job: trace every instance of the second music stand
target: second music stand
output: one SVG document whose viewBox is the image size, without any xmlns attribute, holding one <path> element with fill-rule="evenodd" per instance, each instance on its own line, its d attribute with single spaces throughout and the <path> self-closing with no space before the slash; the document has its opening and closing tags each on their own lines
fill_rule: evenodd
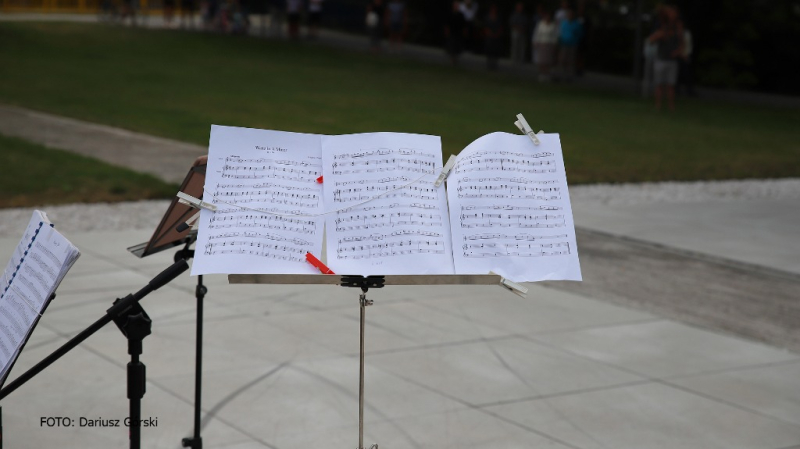
<svg viewBox="0 0 800 449">
<path fill-rule="evenodd" d="M 175 262 L 181 259 L 187 260 L 194 257 L 194 251 L 190 246 L 196 242 L 197 234 L 185 223 L 196 214 L 197 210 L 182 203 L 175 196 L 149 241 L 127 248 L 131 253 L 141 258 L 183 245 L 183 249 L 177 251 L 174 257 Z M 194 449 L 202 449 L 201 426 L 202 365 L 203 303 L 208 288 L 203 284 L 203 275 L 198 276 L 195 294 L 197 303 L 196 316 L 196 344 L 195 377 L 194 428 L 193 437 L 182 439 L 182 446 Z M 202 197 L 207 165 L 199 165 L 191 168 L 181 186 L 180 191 L 196 197 Z"/>
</svg>

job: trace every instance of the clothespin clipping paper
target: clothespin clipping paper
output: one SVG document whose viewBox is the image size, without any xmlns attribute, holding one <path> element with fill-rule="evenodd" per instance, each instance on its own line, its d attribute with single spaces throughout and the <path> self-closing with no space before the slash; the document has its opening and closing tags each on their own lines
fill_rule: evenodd
<svg viewBox="0 0 800 449">
<path fill-rule="evenodd" d="M 521 297 L 525 298 L 529 289 L 520 284 L 509 280 L 501 276 L 500 285 L 509 290 L 513 293 Z M 496 273 L 490 271 L 489 275 L 490 274 L 500 276 Z"/>
<path fill-rule="evenodd" d="M 435 187 L 439 187 L 444 181 L 455 164 L 456 159 L 454 155 L 451 155 L 447 162 L 444 166 L 438 178 L 434 183 Z"/>
<path fill-rule="evenodd" d="M 514 123 L 520 130 L 520 131 L 529 136 L 535 145 L 539 145 L 540 142 L 536 134 L 531 128 L 527 122 L 521 113 L 516 115 L 518 120 Z"/>
<path fill-rule="evenodd" d="M 202 209 L 206 209 L 212 211 L 216 211 L 217 207 L 213 204 L 206 202 L 187 194 L 183 192 L 178 192 L 176 196 L 179 198 L 179 202 L 190 206 L 195 208 Z"/>
</svg>

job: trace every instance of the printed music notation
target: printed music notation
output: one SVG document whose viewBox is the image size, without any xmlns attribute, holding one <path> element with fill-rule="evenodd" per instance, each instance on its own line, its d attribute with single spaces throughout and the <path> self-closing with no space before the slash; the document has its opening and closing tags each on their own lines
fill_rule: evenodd
<svg viewBox="0 0 800 449">
<path fill-rule="evenodd" d="M 560 242 L 556 243 L 527 244 L 495 243 L 475 243 L 462 245 L 463 255 L 466 258 L 502 257 L 506 256 L 527 257 L 536 257 L 563 256 L 571 254 L 569 242 Z"/>
<path fill-rule="evenodd" d="M 553 272 L 568 273 L 569 278 L 580 278 L 580 271 L 570 271 L 578 267 L 571 211 L 560 146 L 557 136 L 542 135 L 540 146 L 534 147 L 529 138 L 501 133 L 494 133 L 478 139 L 462 152 L 448 180 L 448 197 L 451 217 L 456 271 L 475 272 L 493 271 L 513 275 L 520 279 L 533 280 L 554 278 Z"/>
<path fill-rule="evenodd" d="M 260 214 L 256 212 L 243 211 L 236 209 L 228 209 L 230 210 L 217 211 L 212 217 L 209 222 L 208 229 L 213 230 L 224 230 L 234 228 L 259 228 L 275 230 L 298 234 L 310 235 L 318 233 L 318 227 L 315 220 L 294 218 L 271 214 Z M 219 235 L 211 234 L 209 240 L 220 237 Z"/>
<path fill-rule="evenodd" d="M 376 180 L 369 180 L 363 179 L 343 181 L 334 181 L 334 186 L 338 187 L 357 184 L 371 184 L 376 182 L 378 183 L 397 182 L 399 181 L 405 183 L 411 181 L 411 178 L 404 176 L 394 177 L 386 177 Z"/>
<path fill-rule="evenodd" d="M 478 185 L 461 185 L 456 189 L 458 193 L 458 198 L 483 198 L 514 199 L 529 199 L 546 201 L 561 200 L 560 187 L 532 187 L 520 186 L 498 185 Z"/>
<path fill-rule="evenodd" d="M 415 272 L 426 273 L 452 273 L 450 227 L 444 188 L 433 186 L 437 169 L 441 169 L 441 142 L 437 136 L 399 135 L 408 145 L 389 146 L 384 143 L 392 135 L 381 133 L 373 135 L 358 135 L 330 137 L 330 142 L 337 141 L 325 154 L 328 158 L 324 165 L 326 190 L 325 203 L 338 212 L 327 218 L 329 264 L 338 265 L 343 271 L 351 267 L 360 267 L 357 272 L 364 273 L 363 267 L 381 266 L 381 273 L 411 274 Z M 363 144 L 372 141 L 374 146 Z"/>
<path fill-rule="evenodd" d="M 475 154 L 464 158 L 457 163 L 454 172 L 458 174 L 474 172 L 501 171 L 499 172 L 514 172 L 530 174 L 541 174 L 556 173 L 557 165 L 552 153 L 537 153 L 531 154 L 517 153 L 505 151 L 484 151 L 479 154 Z M 534 179 L 529 182 L 536 182 Z"/>
<path fill-rule="evenodd" d="M 335 230 L 341 232 L 346 231 L 363 230 L 379 228 L 409 226 L 439 227 L 443 226 L 442 214 L 431 214 L 412 212 L 404 212 L 363 214 L 359 213 L 355 214 L 339 212 L 334 222 L 336 226 Z"/>
<path fill-rule="evenodd" d="M 430 153 L 422 151 L 418 149 L 406 148 L 399 148 L 395 149 L 387 148 L 376 148 L 378 149 L 361 150 L 350 153 L 346 152 L 334 155 L 334 160 L 345 160 L 349 159 L 358 160 L 358 159 L 376 156 L 386 156 L 396 154 L 403 156 L 416 156 L 429 158 L 433 157 Z"/>
<path fill-rule="evenodd" d="M 546 214 L 538 215 L 518 214 L 462 213 L 460 216 L 462 228 L 478 228 L 482 227 L 486 228 L 505 227 L 528 228 L 556 228 L 566 226 L 565 216 L 563 214 L 559 215 L 552 215 Z"/>
<path fill-rule="evenodd" d="M 432 185 L 442 166 L 441 139 L 435 136 L 391 133 L 356 134 L 329 136 L 225 128 L 225 134 L 212 132 L 212 139 L 223 152 L 216 157 L 215 179 L 207 179 L 205 195 L 218 206 L 216 213 L 203 212 L 204 240 L 197 243 L 204 256 L 220 257 L 219 270 L 227 269 L 223 263 L 236 263 L 236 272 L 311 273 L 314 268 L 303 262 L 305 253 L 321 253 L 323 221 L 327 230 L 327 263 L 334 271 L 364 274 L 485 274 L 491 270 L 516 281 L 551 279 L 580 279 L 571 208 L 558 135 L 540 135 L 541 145 L 534 147 L 527 136 L 493 133 L 478 139 L 460 153 L 447 182 L 447 189 Z M 234 145 L 229 142 L 238 134 L 259 136 Z M 316 183 L 321 174 L 325 183 Z"/>
<path fill-rule="evenodd" d="M 489 156 L 493 157 L 500 156 L 514 157 L 519 158 L 533 159 L 548 158 L 556 155 L 552 152 L 545 151 L 534 153 L 520 151 L 514 152 L 515 151 L 497 150 L 493 149 L 491 150 L 478 151 L 469 155 L 465 155 L 459 159 L 462 161 L 468 161 Z"/>
<path fill-rule="evenodd" d="M 422 254 L 445 254 L 445 247 L 443 242 L 437 240 L 405 239 L 393 241 L 388 241 L 376 243 L 365 243 L 356 244 L 340 239 L 338 243 L 337 252 L 337 257 L 341 259 L 368 259 L 401 255 Z"/>
<path fill-rule="evenodd" d="M 363 187 L 338 188 L 333 191 L 334 197 L 334 202 L 341 203 L 349 203 L 353 201 L 361 201 L 376 197 L 390 191 L 395 190 L 400 186 L 393 184 L 388 185 L 368 185 Z M 428 199 L 433 200 L 438 199 L 438 191 L 431 183 L 425 184 L 418 185 L 412 185 L 405 187 L 402 191 L 407 194 L 409 198 Z"/>
<path fill-rule="evenodd" d="M 214 126 L 212 130 L 204 196 L 207 201 L 216 205 L 218 210 L 201 217 L 201 232 L 198 236 L 198 256 L 193 273 L 247 272 L 257 270 L 297 271 L 286 267 L 306 267 L 305 253 L 319 250 L 323 231 L 323 219 L 314 217 L 322 212 L 322 187 L 316 180 L 322 173 L 322 162 L 319 137 L 259 130 Z"/>
</svg>

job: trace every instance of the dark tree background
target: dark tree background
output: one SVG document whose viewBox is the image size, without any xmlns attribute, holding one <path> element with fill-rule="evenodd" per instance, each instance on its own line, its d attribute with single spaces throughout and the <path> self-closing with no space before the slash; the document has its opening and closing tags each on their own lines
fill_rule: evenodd
<svg viewBox="0 0 800 449">
<path fill-rule="evenodd" d="M 697 84 L 705 86 L 754 90 L 799 95 L 800 88 L 794 68 L 800 66 L 800 0 L 677 0 L 666 2 L 651 0 L 585 0 L 586 17 L 589 24 L 586 70 L 631 76 L 634 59 L 637 2 L 641 2 L 643 15 L 640 19 L 644 38 L 650 33 L 654 25 L 653 12 L 659 2 L 679 6 L 684 23 L 693 34 L 695 76 Z M 409 29 L 407 41 L 438 46 L 443 45 L 443 22 L 453 3 L 449 0 L 404 0 L 409 8 Z M 325 0 L 324 20 L 328 26 L 353 32 L 364 32 L 364 19 L 367 0 Z M 480 6 L 479 17 L 483 17 L 490 4 L 498 4 L 502 18 L 510 15 L 517 0 L 477 0 Z M 560 0 L 525 0 L 526 11 L 531 14 L 540 6 L 553 10 L 558 8 Z M 251 11 L 264 10 L 264 5 L 272 0 L 246 0 Z M 570 4 L 575 7 L 579 0 L 571 0 Z"/>
</svg>

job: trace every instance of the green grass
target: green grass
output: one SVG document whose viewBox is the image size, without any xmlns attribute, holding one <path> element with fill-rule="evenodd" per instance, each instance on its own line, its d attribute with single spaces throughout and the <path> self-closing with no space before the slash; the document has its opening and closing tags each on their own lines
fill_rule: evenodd
<svg viewBox="0 0 800 449">
<path fill-rule="evenodd" d="M 152 176 L 113 166 L 97 160 L 68 152 L 48 148 L 10 137 L 0 135 L 0 152 L 2 156 L 3 176 L 0 176 L 0 207 L 36 206 L 82 202 L 115 202 L 129 200 L 160 198 L 170 198 L 179 190 L 179 186 L 166 183 Z"/>
<path fill-rule="evenodd" d="M 529 79 L 426 64 L 315 45 L 172 31 L 157 31 L 95 25 L 45 23 L 0 23 L 0 102 L 27 107 L 205 145 L 211 124 L 330 134 L 393 131 L 442 135 L 445 152 L 456 153 L 480 135 L 495 131 L 515 132 L 513 116 L 522 111 L 534 128 L 560 133 L 570 183 L 789 177 L 800 176 L 800 111 L 744 106 L 693 100 L 680 100 L 677 113 L 656 113 L 651 103 L 632 97 L 565 86 L 540 85 Z"/>
</svg>

